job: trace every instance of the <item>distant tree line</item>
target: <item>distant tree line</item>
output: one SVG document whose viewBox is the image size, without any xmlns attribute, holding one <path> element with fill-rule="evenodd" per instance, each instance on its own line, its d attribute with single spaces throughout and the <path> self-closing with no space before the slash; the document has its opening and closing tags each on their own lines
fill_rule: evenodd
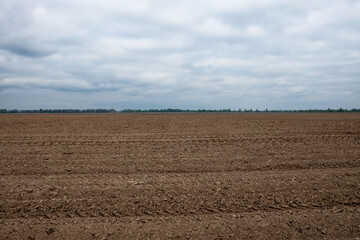
<svg viewBox="0 0 360 240">
<path fill-rule="evenodd" d="M 360 109 L 355 108 L 351 109 L 346 109 L 342 108 L 336 109 L 319 109 L 297 110 L 270 110 L 266 109 L 264 110 L 254 109 L 256 110 L 250 109 L 243 109 L 239 108 L 238 110 L 226 109 L 201 109 L 195 110 L 185 109 L 187 110 L 181 109 L 175 109 L 170 108 L 166 109 L 150 109 L 146 110 L 138 109 L 124 109 L 118 111 L 114 109 L 49 109 L 29 110 L 7 109 L 0 109 L 0 113 L 182 113 L 180 112 L 189 113 L 194 113 L 198 112 L 202 113 L 221 112 L 283 112 L 287 113 L 294 112 L 294 113 L 299 112 L 315 112 L 313 113 L 322 112 L 360 112 Z"/>
<path fill-rule="evenodd" d="M 0 113 L 113 113 L 118 112 L 114 110 L 116 109 L 48 109 L 30 110 L 26 110 L 10 109 L 12 110 L 4 109 L 0 109 Z"/>
</svg>

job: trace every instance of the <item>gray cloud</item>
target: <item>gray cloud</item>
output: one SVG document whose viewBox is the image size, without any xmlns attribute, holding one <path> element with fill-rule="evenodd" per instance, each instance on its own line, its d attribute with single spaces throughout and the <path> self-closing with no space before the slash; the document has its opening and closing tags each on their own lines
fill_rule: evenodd
<svg viewBox="0 0 360 240">
<path fill-rule="evenodd" d="M 299 2 L 284 0 L 267 1 L 263 0 L 242 1 L 228 0 L 221 1 L 209 0 L 171 2 L 163 0 L 104 1 L 86 0 L 29 2 L 20 0 L 4 0 L 0 7 L 0 104 L 2 108 L 76 107 L 153 108 L 168 107 L 191 108 L 296 108 L 359 107 L 360 92 L 360 1 L 341 0 L 327 1 L 323 0 Z"/>
<path fill-rule="evenodd" d="M 29 41 L 25 39 L 17 39 L 15 40 L 11 40 L 6 42 L 0 43 L 0 49 L 2 49 L 11 53 L 22 56 L 26 57 L 39 58 L 48 56 L 56 52 L 55 51 L 55 50 L 41 44 L 32 43 L 31 40 Z"/>
</svg>

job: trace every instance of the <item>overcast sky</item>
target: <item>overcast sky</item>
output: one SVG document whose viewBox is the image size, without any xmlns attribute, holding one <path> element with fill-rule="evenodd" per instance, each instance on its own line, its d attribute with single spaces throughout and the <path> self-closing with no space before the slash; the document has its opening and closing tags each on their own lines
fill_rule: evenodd
<svg viewBox="0 0 360 240">
<path fill-rule="evenodd" d="M 360 108 L 360 0 L 310 0 L 298 1 L 276 0 L 184 0 L 180 1 L 160 0 L 57 0 L 1 0 L 0 9 L 0 108 L 36 109 L 43 108 L 113 108 L 117 109 L 132 108 L 181 108 L 185 109 L 212 108 L 304 109 L 315 108 Z"/>
</svg>

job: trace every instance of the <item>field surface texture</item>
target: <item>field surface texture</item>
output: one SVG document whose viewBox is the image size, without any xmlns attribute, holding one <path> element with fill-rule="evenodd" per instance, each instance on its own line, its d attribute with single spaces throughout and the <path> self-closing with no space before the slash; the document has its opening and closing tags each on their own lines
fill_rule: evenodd
<svg viewBox="0 0 360 240">
<path fill-rule="evenodd" d="M 360 239 L 360 114 L 278 114 L 138 114 L 78 115 L 0 115 L 0 239 L 333 239 Z"/>
</svg>

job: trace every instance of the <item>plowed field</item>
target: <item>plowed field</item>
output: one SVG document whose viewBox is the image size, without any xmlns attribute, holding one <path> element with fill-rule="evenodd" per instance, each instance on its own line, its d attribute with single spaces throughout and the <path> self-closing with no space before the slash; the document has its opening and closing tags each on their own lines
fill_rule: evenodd
<svg viewBox="0 0 360 240">
<path fill-rule="evenodd" d="M 326 238 L 355 239 L 360 236 L 360 114 L 144 114 L 72 115 L 0 115 L 0 239 L 249 239 L 285 239 L 292 238 L 313 239 Z"/>
</svg>

